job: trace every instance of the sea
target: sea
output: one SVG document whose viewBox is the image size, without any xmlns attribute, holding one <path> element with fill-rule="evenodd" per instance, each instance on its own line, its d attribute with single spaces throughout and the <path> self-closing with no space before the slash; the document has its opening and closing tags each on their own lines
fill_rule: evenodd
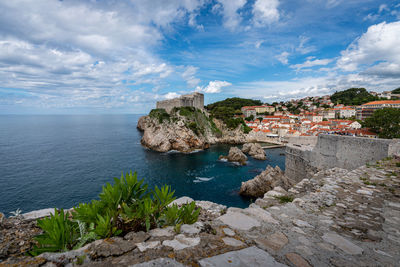
<svg viewBox="0 0 400 267">
<path fill-rule="evenodd" d="M 45 208 L 70 208 L 82 202 L 87 202 L 98 197 L 104 184 L 113 182 L 113 178 L 130 171 L 137 172 L 138 177 L 148 183 L 150 188 L 166 184 L 171 185 L 177 197 L 188 196 L 196 200 L 207 200 L 232 207 L 246 207 L 254 200 L 240 196 L 238 192 L 242 182 L 253 178 L 265 169 L 267 165 L 277 166 L 284 170 L 285 160 L 284 151 L 280 148 L 267 150 L 267 161 L 260 161 L 249 158 L 247 166 L 240 166 L 227 162 L 219 161 L 218 156 L 228 154 L 230 145 L 213 145 L 207 150 L 186 154 L 175 152 L 160 153 L 146 149 L 140 143 L 142 133 L 136 127 L 140 115 L 0 115 L 0 211 L 9 216 L 10 212 L 20 209 L 22 213 Z"/>
</svg>

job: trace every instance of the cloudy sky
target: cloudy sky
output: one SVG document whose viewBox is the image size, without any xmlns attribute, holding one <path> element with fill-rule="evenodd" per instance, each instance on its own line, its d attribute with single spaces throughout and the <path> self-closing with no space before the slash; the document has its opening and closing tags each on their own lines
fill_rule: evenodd
<svg viewBox="0 0 400 267">
<path fill-rule="evenodd" d="M 400 86 L 400 1 L 364 0 L 138 0 L 124 1 L 110 0 L 86 1 L 64 0 L 0 0 L 0 114 L 11 113 L 145 113 L 154 107 L 156 101 L 195 91 L 203 92 L 207 103 L 234 96 L 260 99 L 269 102 L 311 95 L 321 95 L 353 87 L 362 87 L 376 91 L 392 90 Z"/>
</svg>

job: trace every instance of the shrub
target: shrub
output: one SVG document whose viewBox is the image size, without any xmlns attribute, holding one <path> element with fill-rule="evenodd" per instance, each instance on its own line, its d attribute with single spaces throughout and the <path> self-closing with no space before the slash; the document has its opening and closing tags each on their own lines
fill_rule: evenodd
<svg viewBox="0 0 400 267">
<path fill-rule="evenodd" d="M 195 122 L 191 122 L 187 124 L 187 127 L 191 130 L 197 135 L 199 135 L 200 132 L 198 127 L 196 123 Z"/>
<path fill-rule="evenodd" d="M 166 111 L 165 109 L 152 109 L 149 114 L 149 116 L 153 118 L 157 118 L 159 121 L 159 123 L 161 123 L 165 120 L 170 121 L 170 116 Z"/>
<path fill-rule="evenodd" d="M 39 246 L 34 246 L 33 250 L 31 251 L 31 255 L 35 256 L 40 254 L 44 252 L 49 252 L 66 251 L 72 248 L 78 237 L 77 227 L 78 227 L 77 223 L 72 221 L 68 219 L 68 214 L 64 213 L 63 209 L 59 212 L 55 209 L 54 216 L 52 213 L 49 218 L 44 218 L 37 221 L 37 226 L 41 228 L 44 232 L 44 233 L 33 238 L 38 242 Z"/>
<path fill-rule="evenodd" d="M 193 107 L 180 107 L 179 110 L 179 114 L 182 116 L 188 117 L 193 116 L 194 113 L 196 109 Z"/>
<path fill-rule="evenodd" d="M 99 200 L 94 200 L 86 204 L 80 204 L 74 208 L 71 219 L 63 211 L 57 212 L 49 218 L 38 220 L 38 226 L 45 232 L 35 238 L 38 243 L 30 254 L 37 255 L 44 252 L 50 252 L 65 251 L 74 248 L 80 248 L 88 242 L 101 238 L 105 238 L 118 235 L 132 231 L 149 230 L 155 227 L 161 227 L 169 225 L 175 226 L 179 226 L 184 223 L 193 223 L 197 221 L 200 210 L 196 208 L 195 203 L 186 204 L 181 207 L 175 205 L 167 206 L 175 199 L 174 194 L 170 187 L 166 185 L 159 188 L 156 186 L 153 191 L 148 191 L 148 185 L 141 180 L 137 180 L 137 174 L 131 172 L 124 175 L 122 174 L 120 179 L 114 177 L 114 184 L 107 183 L 103 188 L 99 196 Z"/>
<path fill-rule="evenodd" d="M 285 196 L 280 196 L 274 197 L 280 201 L 280 203 L 285 203 L 292 202 L 294 198 L 292 196 L 284 195 Z"/>
</svg>

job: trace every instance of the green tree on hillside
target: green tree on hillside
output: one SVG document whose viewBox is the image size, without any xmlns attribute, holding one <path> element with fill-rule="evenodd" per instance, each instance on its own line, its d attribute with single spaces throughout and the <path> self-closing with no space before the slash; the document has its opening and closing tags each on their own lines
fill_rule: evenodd
<svg viewBox="0 0 400 267">
<path fill-rule="evenodd" d="M 373 132 L 377 133 L 380 138 L 386 138 L 390 139 L 395 138 L 400 138 L 400 109 L 394 108 L 386 108 L 380 109 L 375 111 L 373 115 L 365 120 L 363 124 L 364 127 L 370 128 Z"/>
<path fill-rule="evenodd" d="M 400 87 L 392 91 L 393 94 L 400 94 Z"/>
<path fill-rule="evenodd" d="M 262 102 L 259 100 L 247 99 L 235 97 L 233 98 L 228 98 L 224 100 L 213 103 L 206 106 L 207 110 L 211 111 L 218 107 L 227 107 L 232 108 L 235 110 L 239 110 L 244 106 L 257 106 L 262 105 Z"/>
<path fill-rule="evenodd" d="M 380 99 L 379 98 L 374 96 L 367 92 L 368 91 L 364 88 L 351 88 L 343 91 L 335 92 L 330 98 L 333 103 L 337 103 L 347 105 L 359 105 L 376 100 Z"/>
</svg>

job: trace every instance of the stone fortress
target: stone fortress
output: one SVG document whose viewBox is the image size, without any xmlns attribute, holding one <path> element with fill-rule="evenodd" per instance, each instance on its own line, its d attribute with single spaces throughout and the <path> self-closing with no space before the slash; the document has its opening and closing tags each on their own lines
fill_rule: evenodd
<svg viewBox="0 0 400 267">
<path fill-rule="evenodd" d="M 195 93 L 185 95 L 172 99 L 165 100 L 157 102 L 156 107 L 158 109 L 164 109 L 167 111 L 166 112 L 170 113 L 173 108 L 176 107 L 194 107 L 199 109 L 202 110 L 204 109 L 204 94 L 196 92 L 193 92 Z"/>
</svg>

